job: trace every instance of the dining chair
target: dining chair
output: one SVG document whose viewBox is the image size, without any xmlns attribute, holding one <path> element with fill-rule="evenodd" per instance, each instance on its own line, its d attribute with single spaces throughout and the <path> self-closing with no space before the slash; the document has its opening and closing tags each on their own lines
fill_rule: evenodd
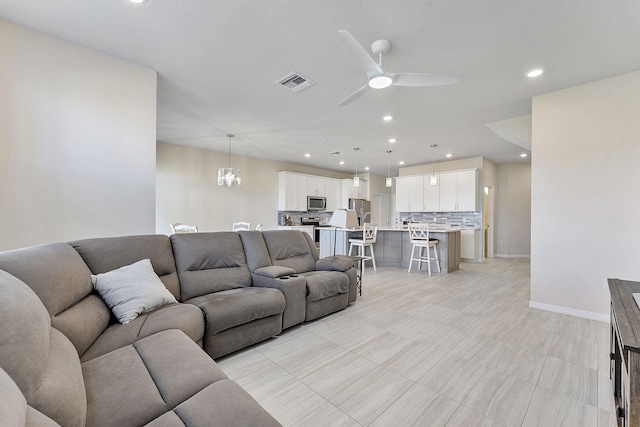
<svg viewBox="0 0 640 427">
<path fill-rule="evenodd" d="M 232 227 L 232 231 L 246 230 L 250 230 L 251 224 L 250 222 L 234 222 Z"/>
<path fill-rule="evenodd" d="M 261 231 L 263 227 L 263 224 L 258 224 L 255 229 L 258 231 Z"/>
<path fill-rule="evenodd" d="M 431 262 L 435 260 L 438 272 L 441 272 L 439 261 L 437 248 L 438 240 L 429 238 L 429 223 L 413 224 L 410 223 L 408 227 L 410 235 L 410 243 L 412 244 L 412 248 L 408 272 L 411 272 L 412 265 L 414 261 L 418 261 L 418 268 L 420 271 L 423 262 L 427 263 L 429 276 L 431 276 Z M 432 258 L 431 251 L 432 247 L 434 255 Z M 416 256 L 415 253 L 416 247 L 418 251 Z M 426 249 L 426 255 L 423 253 L 424 249 Z"/>
<path fill-rule="evenodd" d="M 187 233 L 198 232 L 198 229 L 196 225 L 189 225 L 182 223 L 174 223 L 170 225 L 172 233 L 172 234 L 181 233 Z"/>
</svg>

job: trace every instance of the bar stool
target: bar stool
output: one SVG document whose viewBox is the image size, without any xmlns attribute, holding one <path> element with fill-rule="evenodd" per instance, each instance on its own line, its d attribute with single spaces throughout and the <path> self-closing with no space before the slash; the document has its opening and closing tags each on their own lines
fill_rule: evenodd
<svg viewBox="0 0 640 427">
<path fill-rule="evenodd" d="M 422 262 L 426 262 L 428 267 L 428 273 L 431 277 L 431 260 L 435 260 L 439 272 L 441 272 L 438 256 L 438 251 L 437 249 L 438 239 L 429 239 L 429 223 L 424 224 L 409 224 L 410 241 L 412 245 L 411 257 L 408 272 L 411 272 L 412 263 L 418 260 L 418 268 L 421 269 Z M 433 258 L 430 256 L 431 248 L 433 248 L 434 256 Z M 416 248 L 418 248 L 418 253 L 416 258 L 414 254 Z M 424 255 L 423 251 L 426 247 L 426 256 Z"/>
<path fill-rule="evenodd" d="M 363 239 L 349 239 L 350 246 L 348 255 L 351 256 L 353 247 L 356 246 L 358 247 L 358 255 L 363 257 L 363 270 L 364 268 L 364 262 L 368 260 L 372 261 L 374 272 L 376 272 L 376 267 L 375 256 L 373 248 L 373 244 L 376 243 L 377 231 L 377 226 L 372 226 L 367 223 L 363 223 Z M 369 247 L 371 255 L 369 256 L 366 255 L 366 247 Z"/>
</svg>

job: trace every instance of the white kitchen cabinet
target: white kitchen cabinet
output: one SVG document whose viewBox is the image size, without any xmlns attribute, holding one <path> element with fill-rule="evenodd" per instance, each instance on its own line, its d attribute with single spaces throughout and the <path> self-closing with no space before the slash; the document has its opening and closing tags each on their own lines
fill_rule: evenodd
<svg viewBox="0 0 640 427">
<path fill-rule="evenodd" d="M 457 191 L 458 211 L 475 211 L 479 210 L 477 204 L 477 186 L 476 171 L 474 170 L 457 172 Z"/>
<path fill-rule="evenodd" d="M 476 170 L 468 170 L 470 171 L 448 172 L 439 174 L 440 202 L 439 211 L 477 211 Z"/>
<path fill-rule="evenodd" d="M 478 256 L 478 249 L 480 234 L 480 229 L 461 229 L 461 244 L 460 242 L 461 250 L 461 258 L 467 261 L 480 262 L 481 260 Z"/>
<path fill-rule="evenodd" d="M 321 177 L 313 176 L 307 176 L 307 196 L 326 196 L 326 191 L 325 178 Z"/>
<path fill-rule="evenodd" d="M 440 210 L 440 179 L 436 173 L 436 185 L 431 185 L 431 175 L 424 175 L 423 180 L 423 212 L 436 212 Z"/>
<path fill-rule="evenodd" d="M 278 211 L 307 211 L 307 175 L 298 174 L 289 172 L 279 172 L 279 192 Z"/>
<path fill-rule="evenodd" d="M 340 180 L 331 178 L 326 178 L 324 181 L 324 185 L 325 195 L 327 199 L 327 211 L 333 211 L 340 208 L 341 204 L 342 192 L 342 184 Z"/>
<path fill-rule="evenodd" d="M 423 175 L 419 175 L 415 176 L 396 177 L 396 212 L 419 212 L 423 211 Z"/>
<path fill-rule="evenodd" d="M 348 208 L 348 199 L 362 199 L 369 200 L 368 191 L 368 182 L 361 179 L 359 181 L 359 186 L 355 187 L 353 184 L 353 179 L 341 179 L 342 187 L 342 199 L 341 208 L 346 209 Z"/>
</svg>

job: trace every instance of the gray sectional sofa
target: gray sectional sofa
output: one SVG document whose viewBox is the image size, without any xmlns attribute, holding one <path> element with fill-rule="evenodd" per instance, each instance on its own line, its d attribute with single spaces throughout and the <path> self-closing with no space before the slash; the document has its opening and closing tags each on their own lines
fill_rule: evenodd
<svg viewBox="0 0 640 427">
<path fill-rule="evenodd" d="M 293 230 L 177 234 L 170 237 L 157 235 L 89 239 L 65 243 L 54 243 L 0 253 L 0 425 L 69 426 L 267 426 L 279 424 L 257 402 L 220 370 L 212 359 L 219 357 L 279 334 L 282 330 L 345 308 L 356 299 L 356 273 L 349 261 L 334 259 L 319 260 L 313 243 L 306 234 Z M 128 323 L 119 323 L 102 297 L 94 289 L 95 278 L 148 258 L 162 290 L 177 301 L 142 313 Z"/>
</svg>

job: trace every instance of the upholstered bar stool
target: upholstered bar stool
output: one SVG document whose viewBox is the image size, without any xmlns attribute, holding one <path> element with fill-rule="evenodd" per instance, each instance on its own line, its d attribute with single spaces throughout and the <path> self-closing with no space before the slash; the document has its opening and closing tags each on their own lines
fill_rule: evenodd
<svg viewBox="0 0 640 427">
<path fill-rule="evenodd" d="M 363 239 L 349 239 L 350 246 L 348 255 L 351 256 L 353 247 L 356 246 L 358 247 L 358 255 L 364 257 L 363 263 L 368 260 L 372 261 L 374 272 L 376 272 L 376 265 L 373 244 L 376 243 L 377 231 L 377 226 L 373 226 L 367 223 L 363 223 Z M 371 255 L 369 256 L 366 255 L 366 248 L 368 247 Z"/>
<path fill-rule="evenodd" d="M 429 276 L 431 276 L 431 263 L 433 259 L 436 263 L 438 272 L 441 272 L 439 261 L 437 248 L 438 240 L 429 238 L 429 223 L 423 224 L 409 224 L 410 242 L 412 245 L 411 257 L 408 272 L 411 272 L 412 265 L 414 261 L 418 261 L 418 268 L 420 271 L 423 262 L 427 263 Z M 434 256 L 431 258 L 431 251 L 432 247 Z M 415 254 L 416 247 L 418 251 L 416 256 Z M 426 255 L 423 253 L 424 249 L 426 249 Z"/>
</svg>

